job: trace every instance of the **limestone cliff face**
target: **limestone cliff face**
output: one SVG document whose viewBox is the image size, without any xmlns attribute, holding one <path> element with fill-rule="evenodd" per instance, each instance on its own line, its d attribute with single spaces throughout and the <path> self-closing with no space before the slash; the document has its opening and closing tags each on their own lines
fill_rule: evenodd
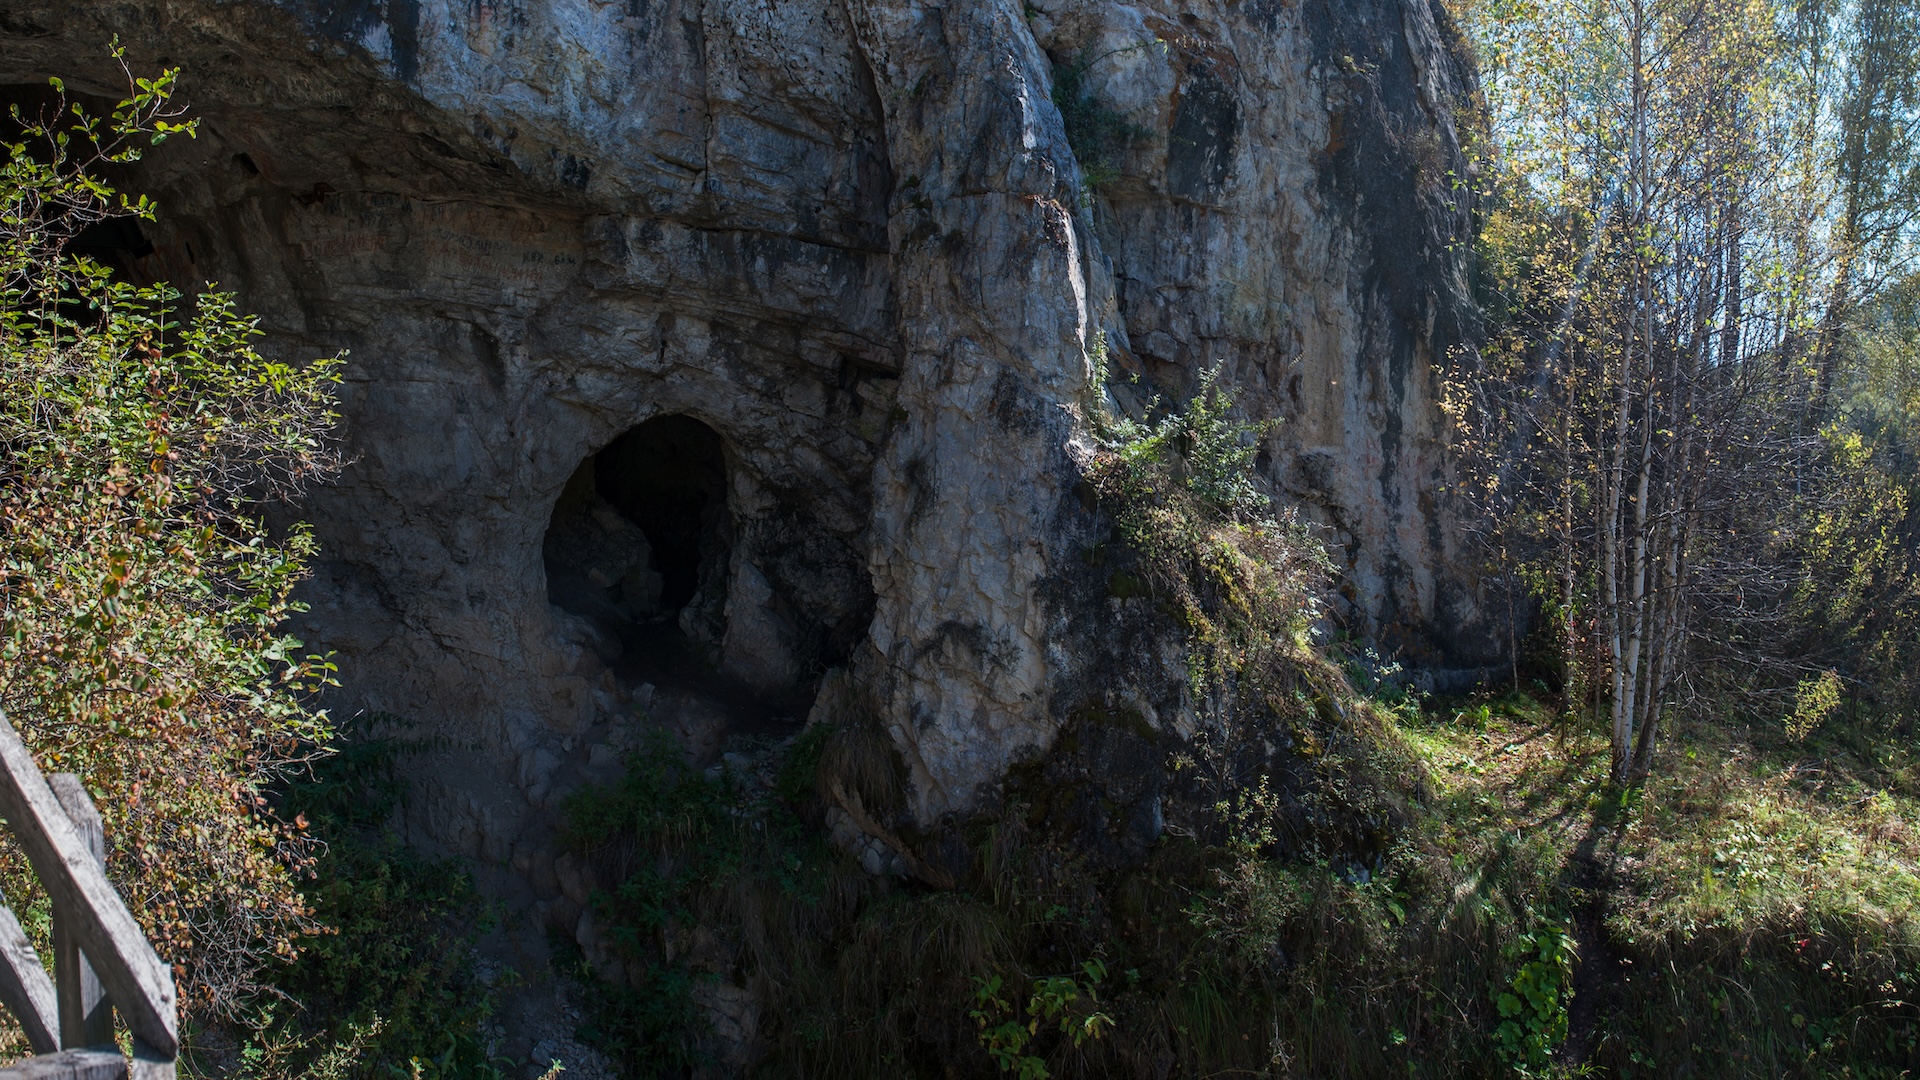
<svg viewBox="0 0 1920 1080">
<path fill-rule="evenodd" d="M 282 356 L 351 351 L 343 408 L 353 467 L 307 506 L 325 547 L 305 632 L 342 656 L 348 701 L 429 720 L 463 743 L 439 767 L 427 828 L 448 843 L 549 879 L 538 839 L 552 794 L 609 766 L 620 719 L 639 704 L 697 734 L 710 696 L 637 683 L 634 651 L 677 626 L 691 652 L 754 691 L 763 709 L 803 717 L 821 672 L 845 668 L 879 709 L 912 775 L 913 815 L 922 822 L 979 805 L 1010 765 L 1045 749 L 1070 713 L 1098 694 L 1134 693 L 1171 724 L 1166 642 L 1097 640 L 1108 598 L 1078 580 L 1095 522 L 1074 491 L 1096 341 L 1105 340 L 1119 373 L 1109 406 L 1135 410 L 1152 387 L 1177 399 L 1216 361 L 1252 419 L 1282 418 L 1260 460 L 1275 494 L 1325 523 L 1344 562 L 1342 621 L 1419 665 L 1467 667 L 1487 659 L 1450 521 L 1435 368 L 1465 334 L 1454 112 L 1468 90 L 1437 0 L 418 0 L 0 0 L 0 80 L 116 91 L 103 45 L 117 32 L 139 65 L 181 64 L 204 135 L 152 156 L 130 180 L 164 208 L 127 272 L 236 289 Z M 669 415 L 710 428 L 725 512 L 681 499 L 684 572 L 668 566 L 673 542 L 642 519 L 668 597 L 684 576 L 678 621 L 653 630 L 629 586 L 546 543 L 557 512 L 619 514 L 617 439 Z M 668 491 L 673 460 L 655 460 L 633 491 Z M 609 643 L 610 618 L 642 636 Z"/>
</svg>

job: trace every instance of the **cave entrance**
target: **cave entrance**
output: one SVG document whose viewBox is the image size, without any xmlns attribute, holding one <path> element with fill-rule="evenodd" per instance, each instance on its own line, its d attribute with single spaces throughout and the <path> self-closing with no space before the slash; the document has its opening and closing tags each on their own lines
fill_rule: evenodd
<svg viewBox="0 0 1920 1080">
<path fill-rule="evenodd" d="M 704 423 L 682 414 L 651 419 L 623 434 L 575 469 L 556 504 L 543 548 L 550 602 L 618 634 L 623 627 L 674 624 L 689 640 L 714 644 L 722 628 L 731 536 L 726 463 L 720 436 Z"/>
</svg>

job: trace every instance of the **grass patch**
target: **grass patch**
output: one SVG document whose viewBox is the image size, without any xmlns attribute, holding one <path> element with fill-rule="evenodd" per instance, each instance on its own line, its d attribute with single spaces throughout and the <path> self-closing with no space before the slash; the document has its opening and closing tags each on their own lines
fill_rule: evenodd
<svg viewBox="0 0 1920 1080">
<path fill-rule="evenodd" d="M 1910 826 L 1919 810 L 1908 753 L 1886 748 L 1886 732 L 1835 720 L 1812 738 L 1797 741 L 1780 725 L 1735 726 L 1680 716 L 1651 783 L 1629 797 L 1607 787 L 1605 733 L 1559 719 L 1535 700 L 1507 698 L 1461 703 L 1402 730 L 1433 768 L 1439 840 L 1461 864 L 1481 867 L 1535 910 L 1562 921 L 1598 898 L 1603 917 L 1582 961 L 1599 969 L 1581 991 L 1592 995 L 1591 1062 L 1620 1076 L 1905 1076 L 1920 1052 L 1920 1011 L 1913 1005 L 1920 980 L 1920 850 Z M 1590 858 L 1598 877 L 1583 881 L 1581 860 Z"/>
<path fill-rule="evenodd" d="M 1600 1057 L 1625 1073 L 1636 1064 L 1648 1076 L 1650 1063 L 1677 1063 L 1734 1075 L 1907 1077 L 1920 1049 L 1920 847 L 1912 827 L 1920 808 L 1907 768 L 1858 754 L 1865 732 L 1842 725 L 1803 743 L 1770 726 L 1735 727 L 1701 724 L 1682 728 L 1666 764 L 1618 832 L 1616 857 L 1623 883 L 1606 928 L 1628 959 L 1641 992 L 1621 995 L 1620 1033 L 1600 1045 Z"/>
</svg>

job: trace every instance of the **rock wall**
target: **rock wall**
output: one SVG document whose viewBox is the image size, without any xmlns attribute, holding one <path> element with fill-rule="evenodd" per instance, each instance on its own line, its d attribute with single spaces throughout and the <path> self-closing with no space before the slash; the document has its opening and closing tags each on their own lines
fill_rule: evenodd
<svg viewBox="0 0 1920 1080">
<path fill-rule="evenodd" d="M 137 65 L 180 64 L 203 135 L 153 154 L 127 182 L 160 198 L 163 213 L 127 272 L 237 290 L 281 356 L 350 353 L 342 413 L 353 466 L 305 508 L 325 544 L 304 629 L 312 644 L 339 652 L 348 684 L 341 704 L 412 715 L 458 741 L 434 768 L 423 829 L 449 845 L 517 868 L 543 896 L 557 889 L 544 839 L 555 794 L 609 770 L 636 704 L 696 735 L 714 701 L 634 683 L 581 622 L 549 602 L 542 541 L 559 494 L 583 461 L 649 417 L 690 415 L 720 435 L 732 538 L 711 585 L 724 600 L 708 659 L 725 671 L 790 674 L 760 705 L 802 717 L 821 672 L 847 667 L 877 705 L 911 774 L 912 815 L 923 823 L 980 805 L 1009 766 L 1042 750 L 1091 693 L 1087 632 L 1107 598 L 1075 577 L 1094 524 L 1073 492 L 1097 344 L 1121 375 L 1106 406 L 1135 410 L 1153 389 L 1178 398 L 1215 362 L 1252 419 L 1282 419 L 1259 460 L 1274 493 L 1325 524 L 1343 562 L 1341 621 L 1419 665 L 1468 668 L 1493 656 L 1451 521 L 1436 368 L 1471 331 L 1456 247 L 1467 213 L 1449 179 L 1463 167 L 1453 115 L 1469 88 L 1437 0 L 956 0 L 122 0 L 106 3 L 0 0 L 0 83 L 33 84 L 52 74 L 105 97 L 119 89 L 104 43 L 118 33 Z M 1168 657 L 1143 640 L 1139 680 L 1150 684 Z"/>
</svg>

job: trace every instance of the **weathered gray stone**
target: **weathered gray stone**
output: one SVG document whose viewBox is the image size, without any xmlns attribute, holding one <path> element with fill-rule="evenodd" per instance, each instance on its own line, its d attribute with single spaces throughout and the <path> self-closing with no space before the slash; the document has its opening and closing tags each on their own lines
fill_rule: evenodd
<svg viewBox="0 0 1920 1080">
<path fill-rule="evenodd" d="M 1471 668 L 1491 653 L 1456 546 L 1437 370 L 1471 331 L 1456 241 L 1465 225 L 1455 113 L 1468 87 L 1434 0 L 722 0 L 457 2 L 453 0 L 133 0 L 109 5 L 0 0 L 0 79 L 116 91 L 104 43 L 118 33 L 138 67 L 181 63 L 203 136 L 158 150 L 131 177 L 163 207 L 147 254 L 125 253 L 128 272 L 235 289 L 285 357 L 351 351 L 341 400 L 352 467 L 304 506 L 324 544 L 303 633 L 344 662 L 344 702 L 418 716 L 469 748 L 442 760 L 419 823 L 451 848 L 504 858 L 642 708 L 685 728 L 699 756 L 717 753 L 727 709 L 671 689 L 637 703 L 632 636 L 659 609 L 725 671 L 797 716 L 816 673 L 843 664 L 884 721 L 910 771 L 911 813 L 922 822 L 982 805 L 1011 764 L 1044 751 L 1072 711 L 1095 695 L 1118 696 L 1151 725 L 1181 726 L 1178 642 L 1086 583 L 1081 562 L 1095 525 L 1075 494 L 1088 410 L 1183 394 L 1216 361 L 1250 419 L 1280 419 L 1259 460 L 1270 489 L 1327 525 L 1343 563 L 1340 619 L 1417 666 Z M 693 416 L 718 435 L 727 505 L 680 601 L 661 541 L 598 502 L 580 517 L 598 536 L 549 535 L 557 501 L 584 462 L 644 420 Z M 1104 142 L 1070 134 L 1053 92 L 1064 65 L 1087 94 L 1069 113 L 1117 118 Z M 554 543 L 606 608 L 567 596 L 544 555 Z M 1091 354 L 1104 339 L 1117 379 L 1102 402 Z"/>
<path fill-rule="evenodd" d="M 1268 490 L 1326 526 L 1341 566 L 1337 621 L 1412 667 L 1470 673 L 1493 657 L 1453 515 L 1438 370 L 1472 333 L 1460 252 L 1466 223 L 1455 115 L 1470 89 L 1438 0 L 171 0 L 0 0 L 0 83 L 42 83 L 48 74 L 110 99 L 122 86 L 104 48 L 118 34 L 137 68 L 179 63 L 202 137 L 168 142 L 127 178 L 161 201 L 148 252 L 122 252 L 125 273 L 236 290 L 280 357 L 349 353 L 341 406 L 351 467 L 301 507 L 323 542 L 302 636 L 339 655 L 346 684 L 334 706 L 405 713 L 446 738 L 407 811 L 414 835 L 511 868 L 537 897 L 530 921 L 574 938 L 604 979 L 634 972 L 594 927 L 592 866 L 553 850 L 554 820 L 567 793 L 612 776 L 651 723 L 676 733 L 695 765 L 714 764 L 742 724 L 879 719 L 909 771 L 906 815 L 921 825 L 990 805 L 1009 767 L 1041 756 L 1089 703 L 1128 721 L 1085 730 L 1041 775 L 1086 810 L 1095 849 L 1135 856 L 1166 828 L 1163 738 L 1195 735 L 1181 636 L 1147 598 L 1112 597 L 1086 556 L 1105 528 L 1077 494 L 1093 408 L 1139 413 L 1155 393 L 1178 400 L 1216 362 L 1249 420 L 1278 420 L 1258 459 Z M 662 938 L 670 957 L 719 976 L 700 1000 L 733 1067 L 750 1061 L 761 1001 L 731 980 L 733 950 L 708 928 L 673 926 Z M 642 485 L 682 516 L 669 523 L 597 478 L 628 469 L 623 434 L 676 415 L 699 421 L 712 443 L 658 441 Z M 908 823 L 830 808 L 830 839 L 875 875 L 935 874 L 887 833 Z M 528 1045 L 596 1076 L 592 1053 L 548 1033 Z M 670 637 L 715 684 L 661 659 Z M 766 789 L 765 768 L 719 766 Z M 1056 106 L 1063 71 L 1083 96 Z M 1114 378 L 1092 383 L 1100 342 Z"/>
</svg>

